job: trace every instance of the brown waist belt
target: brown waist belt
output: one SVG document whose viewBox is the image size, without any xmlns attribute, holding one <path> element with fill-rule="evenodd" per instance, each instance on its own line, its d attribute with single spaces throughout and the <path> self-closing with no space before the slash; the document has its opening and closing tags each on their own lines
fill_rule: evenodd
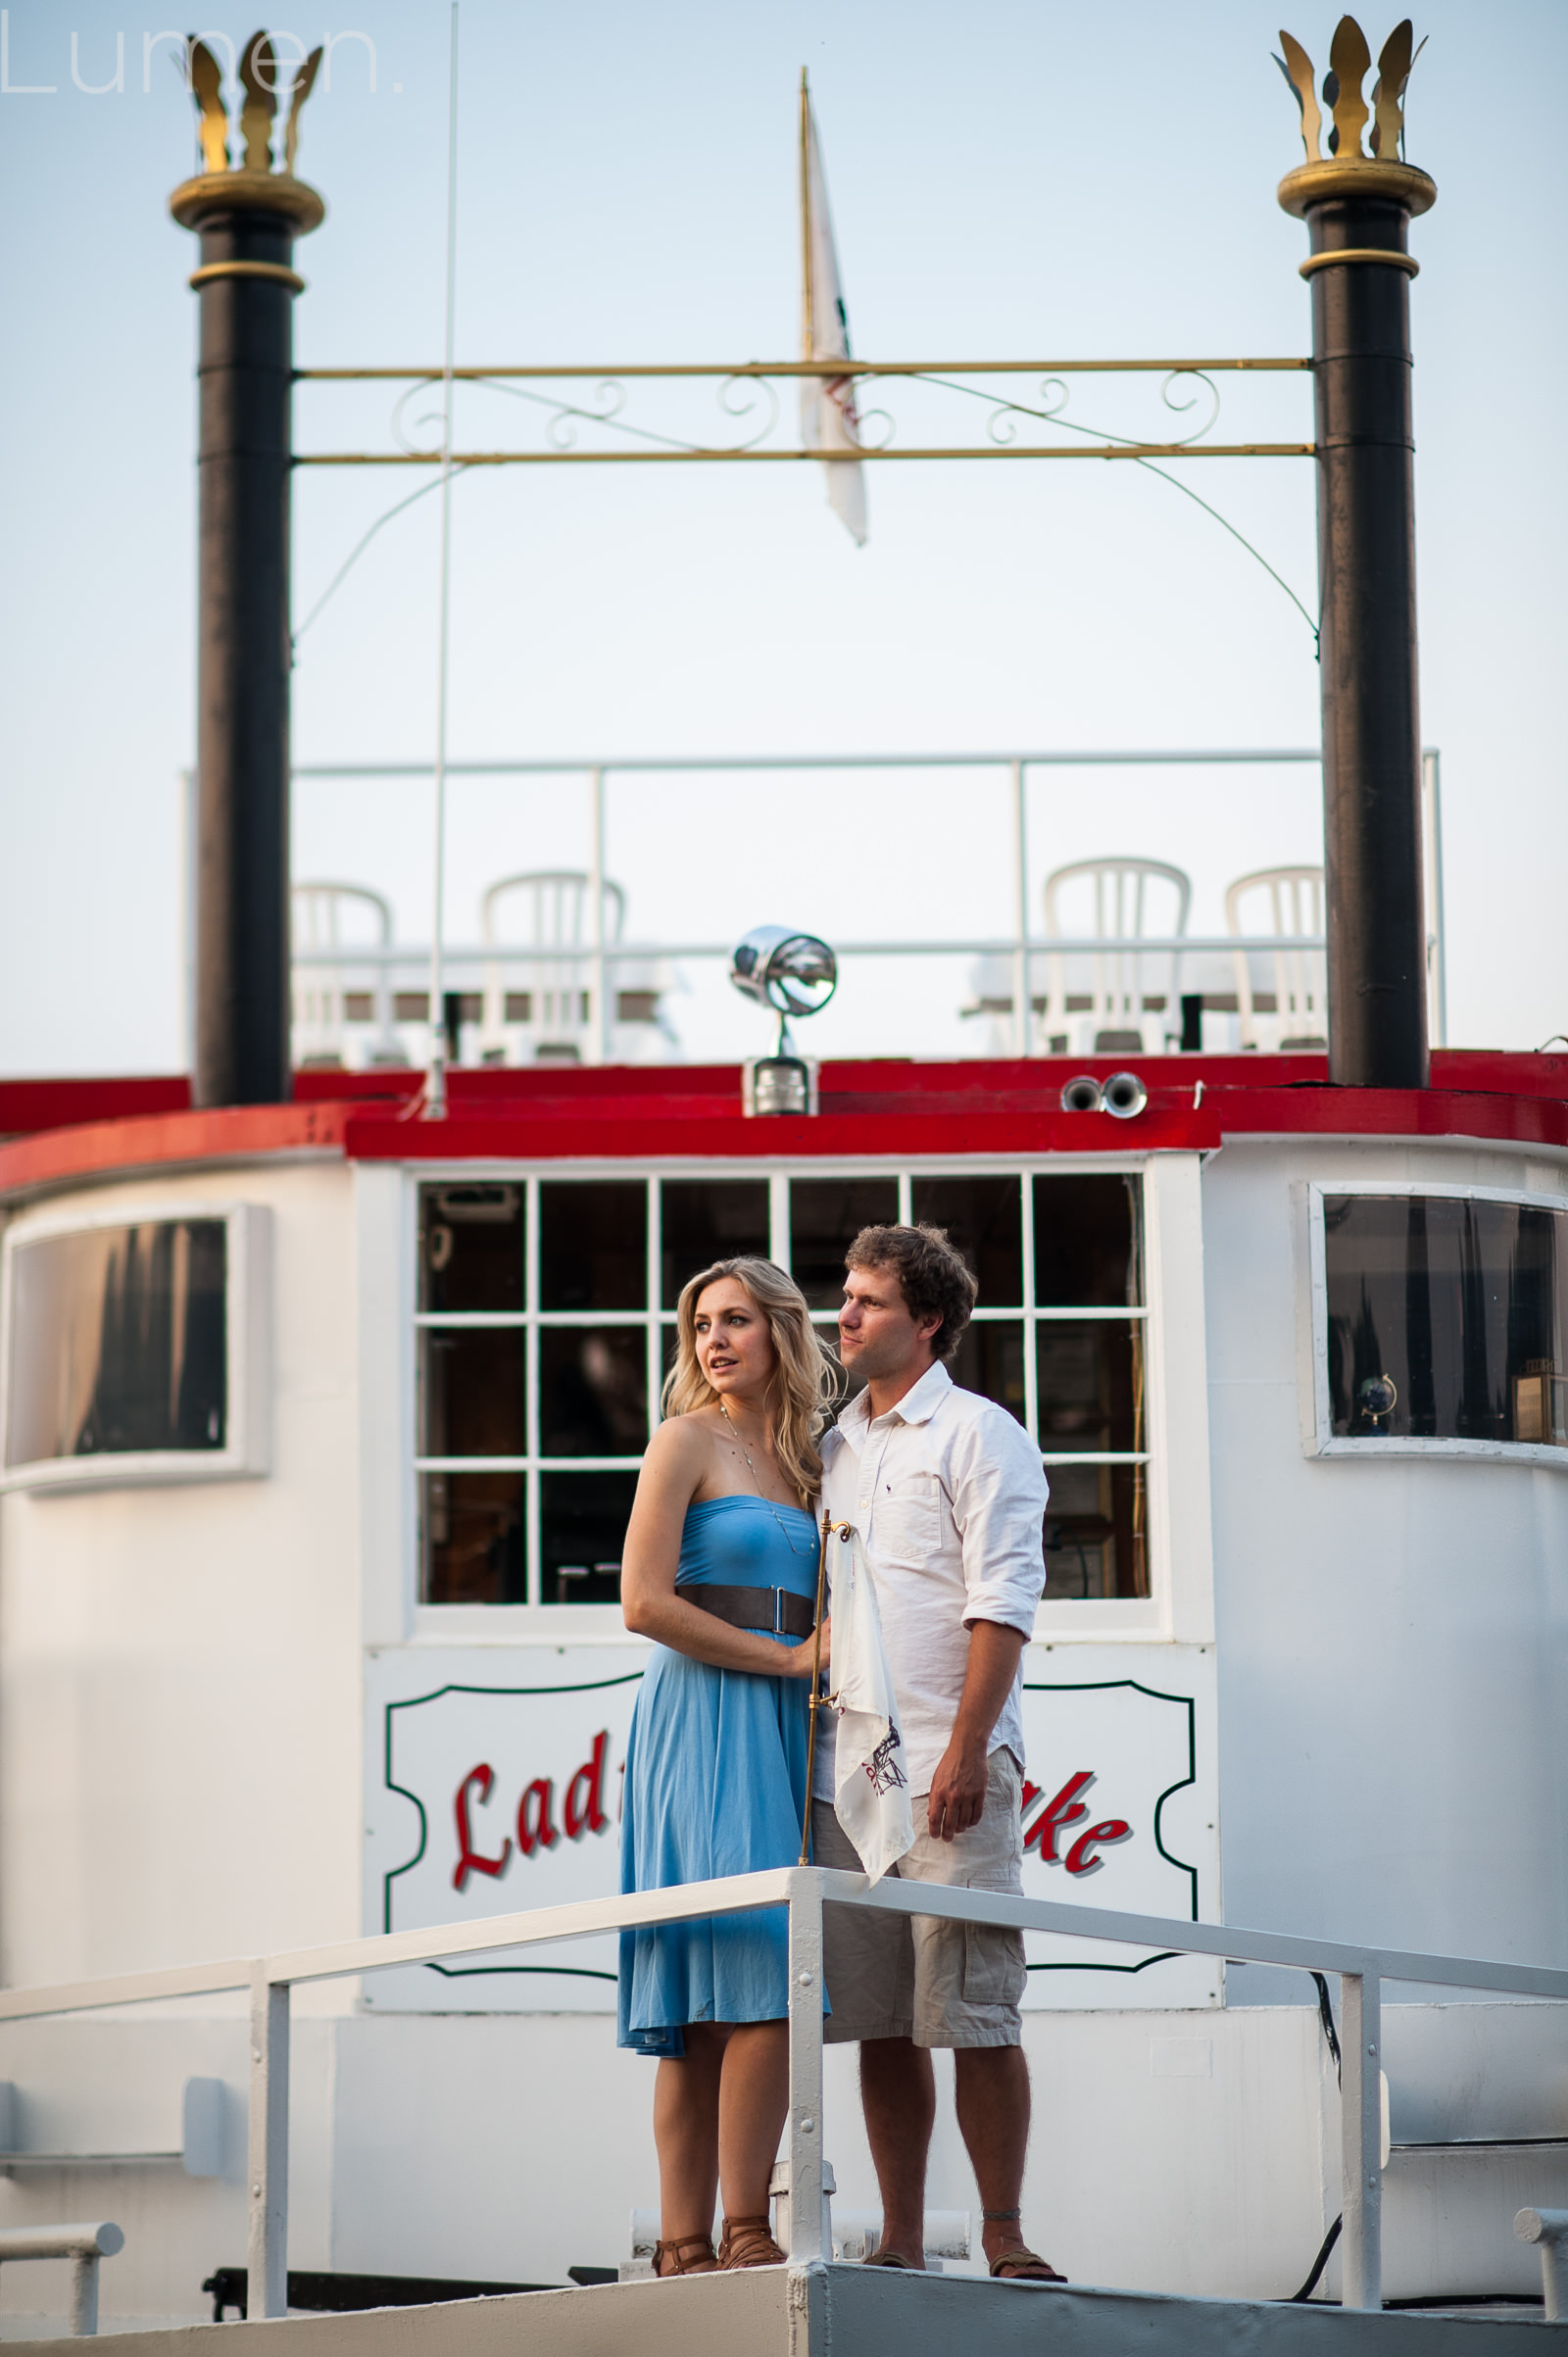
<svg viewBox="0 0 1568 2357">
<path fill-rule="evenodd" d="M 812 1600 L 790 1591 L 735 1585 L 702 1583 L 676 1586 L 677 1596 L 736 1627 L 799 1638 L 809 1637 L 815 1625 Z"/>
</svg>

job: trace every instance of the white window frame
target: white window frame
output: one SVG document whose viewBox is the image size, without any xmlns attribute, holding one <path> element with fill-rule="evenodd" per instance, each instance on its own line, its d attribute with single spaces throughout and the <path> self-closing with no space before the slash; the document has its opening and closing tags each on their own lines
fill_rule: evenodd
<svg viewBox="0 0 1568 2357">
<path fill-rule="evenodd" d="M 1328 1300 L 1324 1207 L 1326 1197 L 1416 1198 L 1495 1203 L 1521 1207 L 1539 1207 L 1568 1218 L 1568 1202 L 1562 1195 L 1420 1180 L 1371 1181 L 1359 1176 L 1353 1180 L 1305 1182 L 1309 1277 L 1307 1307 L 1311 1363 L 1311 1422 L 1304 1439 L 1307 1456 L 1344 1459 L 1443 1457 L 1497 1463 L 1537 1465 L 1568 1473 L 1568 1449 L 1545 1444 L 1414 1436 L 1340 1436 L 1333 1433 L 1328 1364 Z"/>
<path fill-rule="evenodd" d="M 472 1161 L 452 1165 L 434 1161 L 404 1165 L 408 1190 L 405 1230 L 412 1242 L 418 1234 L 418 1189 L 445 1185 L 522 1184 L 527 1194 L 529 1279 L 521 1312 L 415 1313 L 405 1320 L 403 1420 L 416 1445 L 407 1461 L 409 1625 L 419 1642 L 466 1643 L 533 1638 L 563 1642 L 631 1643 L 615 1604 L 435 1604 L 420 1600 L 420 1478 L 424 1472 L 637 1470 L 641 1457 L 545 1459 L 534 1446 L 524 1455 L 479 1459 L 418 1455 L 417 1337 L 422 1328 L 519 1326 L 527 1331 L 527 1411 L 530 1442 L 538 1441 L 538 1334 L 543 1326 L 645 1325 L 649 1333 L 649 1395 L 655 1399 L 662 1377 L 662 1338 L 675 1314 L 662 1306 L 658 1194 L 651 1191 L 648 1221 L 648 1309 L 620 1312 L 544 1312 L 526 1305 L 537 1299 L 539 1182 L 658 1181 L 750 1180 L 768 1183 L 770 1257 L 789 1265 L 787 1179 L 894 1178 L 899 1182 L 898 1218 L 908 1220 L 915 1178 L 1018 1176 L 1027 1207 L 1035 1175 L 1138 1176 L 1144 1184 L 1144 1304 L 1037 1309 L 1033 1301 L 1033 1219 L 1023 1217 L 1021 1304 L 977 1307 L 974 1321 L 1023 1323 L 1027 1428 L 1037 1414 L 1037 1371 L 1031 1334 L 1036 1323 L 1091 1319 L 1139 1320 L 1145 1325 L 1146 1441 L 1165 1431 L 1165 1354 L 1152 1246 L 1152 1156 L 1131 1153 L 1121 1155 L 861 1156 L 762 1159 Z M 1048 1452 L 1046 1464 L 1141 1461 L 1146 1465 L 1145 1523 L 1151 1594 L 1146 1597 L 1045 1598 L 1041 1634 L 1156 1638 L 1169 1632 L 1171 1551 L 1165 1471 L 1153 1445 L 1137 1452 Z M 539 1483 L 532 1484 L 527 1525 L 529 1593 L 539 1594 Z M 832 1327 L 835 1311 L 812 1311 L 813 1324 Z"/>
<path fill-rule="evenodd" d="M 73 1234 L 179 1222 L 221 1220 L 225 1227 L 225 1442 L 222 1449 L 123 1451 L 0 1466 L 0 1490 L 45 1495 L 80 1491 L 203 1483 L 265 1476 L 270 1470 L 270 1315 L 271 1214 L 268 1205 L 177 1197 L 84 1214 L 78 1211 L 16 1221 L 6 1233 L 0 1272 L 0 1449 L 9 1431 L 15 1255 L 33 1244 Z"/>
</svg>

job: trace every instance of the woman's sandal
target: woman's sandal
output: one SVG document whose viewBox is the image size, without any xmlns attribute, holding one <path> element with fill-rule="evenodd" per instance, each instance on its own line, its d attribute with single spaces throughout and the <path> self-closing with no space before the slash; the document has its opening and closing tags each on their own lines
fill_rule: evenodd
<svg viewBox="0 0 1568 2357">
<path fill-rule="evenodd" d="M 761 2215 L 732 2219 L 725 2217 L 717 2257 L 717 2267 L 722 2271 L 785 2264 L 787 2256 L 772 2236 L 768 2216 Z"/>
<path fill-rule="evenodd" d="M 662 2239 L 656 2242 L 653 2260 L 654 2276 L 666 2281 L 679 2276 L 716 2272 L 719 2263 L 715 2257 L 710 2235 L 698 2234 L 666 2241 Z M 694 2250 L 700 2255 L 688 2261 L 682 2254 Z M 673 2262 L 667 2270 L 662 2263 L 666 2253 Z"/>
</svg>

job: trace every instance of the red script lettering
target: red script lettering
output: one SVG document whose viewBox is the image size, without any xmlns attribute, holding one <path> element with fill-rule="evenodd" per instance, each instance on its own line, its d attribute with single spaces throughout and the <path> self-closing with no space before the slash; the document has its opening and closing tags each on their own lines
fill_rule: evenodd
<svg viewBox="0 0 1568 2357">
<path fill-rule="evenodd" d="M 1092 1771 L 1080 1771 L 1070 1778 L 1031 1825 L 1024 1837 L 1024 1848 L 1038 1844 L 1043 1863 L 1059 1863 L 1056 1845 L 1057 1831 L 1089 1814 L 1087 1805 L 1076 1799 L 1076 1794 L 1094 1780 Z"/>
<path fill-rule="evenodd" d="M 566 1787 L 564 1811 L 564 1831 L 569 1840 L 578 1841 L 586 1832 L 598 1834 L 606 1830 L 610 1821 L 603 1807 L 603 1782 L 610 1737 L 607 1729 L 596 1737 L 590 1758 L 573 1775 Z"/>
<path fill-rule="evenodd" d="M 506 1839 L 499 1857 L 490 1858 L 473 1851 L 469 1816 L 469 1793 L 472 1789 L 480 1805 L 487 1803 L 494 1782 L 494 1771 L 488 1763 L 480 1763 L 470 1770 L 459 1787 L 455 1798 L 455 1812 L 459 1856 L 453 1877 L 453 1887 L 460 1892 L 465 1890 L 470 1871 L 476 1871 L 491 1877 L 498 1877 L 503 1874 L 511 1856 L 512 1844 L 510 1838 Z"/>
</svg>

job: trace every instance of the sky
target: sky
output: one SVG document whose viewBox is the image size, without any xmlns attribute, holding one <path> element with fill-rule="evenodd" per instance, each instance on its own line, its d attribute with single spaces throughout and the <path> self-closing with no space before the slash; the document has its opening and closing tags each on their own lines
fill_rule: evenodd
<svg viewBox="0 0 1568 2357">
<path fill-rule="evenodd" d="M 564 9 L 463 0 L 459 80 L 457 353 L 459 364 L 715 362 L 793 357 L 799 336 L 795 93 L 809 69 L 857 354 L 880 360 L 1299 355 L 1309 348 L 1304 231 L 1273 195 L 1301 151 L 1270 16 L 1238 0 L 1094 11 L 1004 0 L 981 12 L 909 0 Z M 1319 726 L 1311 630 L 1271 576 L 1188 497 L 1133 466 L 1008 462 L 869 467 L 870 539 L 858 550 L 827 508 L 816 468 L 750 466 L 478 469 L 454 484 L 451 752 L 455 760 L 1313 746 Z M 158 20 L 105 0 L 20 0 L 8 9 L 0 117 L 0 465 L 5 523 L 0 572 L 0 1073 L 175 1070 L 185 1056 L 182 787 L 193 736 L 195 242 L 168 219 L 168 192 L 194 169 L 194 117 Z M 1563 627 L 1564 467 L 1554 445 L 1566 341 L 1551 243 L 1566 190 L 1554 97 L 1568 81 L 1568 11 L 1541 0 L 1494 0 L 1480 49 L 1474 10 L 1444 0 L 1419 16 L 1406 147 L 1441 192 L 1411 234 L 1423 739 L 1442 751 L 1449 1040 L 1529 1049 L 1568 1026 L 1568 808 L 1555 661 Z M 765 920 L 854 939 L 999 934 L 1008 927 L 1008 804 L 1000 772 L 612 777 L 608 852 L 637 939 L 727 941 Z M 437 364 L 441 358 L 450 16 L 445 0 L 356 0 L 353 21 L 294 19 L 296 40 L 339 36 L 304 118 L 298 169 L 327 199 L 326 224 L 297 248 L 299 366 Z M 438 499 L 389 519 L 301 636 L 293 696 L 296 762 L 428 761 L 435 737 Z M 1143 852 L 1194 876 L 1194 929 L 1219 930 L 1224 884 L 1246 868 L 1322 856 L 1315 769 L 1039 770 L 1029 805 L 1031 908 L 1049 868 L 1102 851 Z M 301 777 L 295 790 L 295 875 L 365 882 L 394 902 L 399 939 L 428 938 L 430 789 L 423 779 Z M 586 863 L 587 805 L 575 779 L 454 780 L 446 929 L 471 941 L 483 885 L 516 869 Z M 853 964 L 808 1044 L 822 1054 L 979 1046 L 956 1012 L 972 979 L 962 958 L 922 970 Z M 1310 461 L 1187 461 L 1176 467 L 1312 607 L 1316 577 Z M 372 522 L 426 478 L 411 469 L 304 469 L 295 480 L 294 615 L 303 621 Z M 302 385 L 295 410 L 299 451 L 391 448 L 394 389 Z M 1219 439 L 1308 439 L 1307 378 L 1219 379 Z M 690 969 L 670 1002 L 689 1055 L 761 1047 L 761 1017 Z M 1157 377 L 1074 383 L 1070 417 L 1126 432 L 1168 433 Z M 626 415 L 691 440 L 714 432 L 712 384 L 632 394 Z M 538 430 L 515 401 L 478 390 L 459 397 L 458 445 L 514 447 Z M 879 392 L 902 440 L 974 433 L 972 405 Z M 1334 14 L 1314 7 L 1289 25 L 1324 69 Z M 251 19 L 202 27 L 243 43 Z"/>
</svg>

